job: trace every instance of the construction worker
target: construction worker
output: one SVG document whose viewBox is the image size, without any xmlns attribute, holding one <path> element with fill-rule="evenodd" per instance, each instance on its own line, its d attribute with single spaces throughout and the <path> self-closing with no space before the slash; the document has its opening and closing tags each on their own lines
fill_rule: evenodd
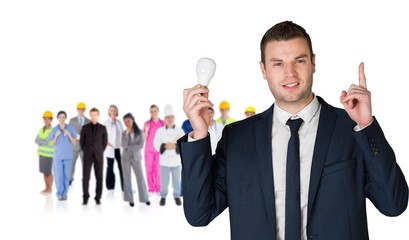
<svg viewBox="0 0 409 240">
<path fill-rule="evenodd" d="M 35 139 L 35 143 L 38 144 L 39 166 L 39 171 L 43 174 L 45 185 L 45 189 L 40 192 L 41 194 L 46 195 L 52 193 L 53 174 L 52 176 L 53 153 L 53 146 L 52 141 L 48 140 L 48 137 L 52 129 L 51 123 L 53 118 L 53 114 L 49 111 L 44 111 L 43 116 L 44 126 L 40 129 Z"/>
<path fill-rule="evenodd" d="M 253 116 L 256 114 L 256 111 L 254 107 L 250 106 L 248 106 L 245 110 L 244 114 L 246 118 Z"/>
<path fill-rule="evenodd" d="M 90 122 L 90 120 L 86 117 L 84 115 L 86 108 L 86 107 L 85 103 L 81 102 L 77 104 L 77 116 L 70 119 L 69 123 L 74 129 L 77 134 L 77 136 L 80 136 L 82 126 Z M 75 144 L 73 144 L 73 154 L 70 179 L 69 184 L 70 185 L 71 185 L 74 179 L 76 162 L 79 156 L 81 160 L 81 167 L 83 164 L 83 152 L 81 148 L 80 147 L 79 140 L 78 138 Z"/>
<path fill-rule="evenodd" d="M 216 122 L 220 123 L 224 126 L 234 122 L 237 121 L 232 118 L 230 116 L 229 118 L 230 106 L 229 102 L 225 101 L 221 101 L 219 105 L 219 110 L 221 115 L 220 118 L 216 119 Z"/>
</svg>

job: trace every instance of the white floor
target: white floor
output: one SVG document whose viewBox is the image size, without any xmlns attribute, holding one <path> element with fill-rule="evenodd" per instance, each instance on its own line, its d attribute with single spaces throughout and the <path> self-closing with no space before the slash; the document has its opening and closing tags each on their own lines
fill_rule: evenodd
<svg viewBox="0 0 409 240">
<path fill-rule="evenodd" d="M 103 195 L 101 200 L 102 204 L 98 206 L 93 199 L 95 188 L 95 181 L 93 175 L 90 182 L 90 200 L 87 206 L 82 206 L 82 196 L 81 177 L 76 172 L 76 178 L 69 190 L 67 201 L 58 201 L 54 193 L 43 197 L 39 192 L 43 186 L 42 175 L 38 173 L 32 175 L 26 183 L 26 193 L 22 193 L 22 187 L 18 191 L 22 194 L 2 194 L 1 201 L 1 213 L 2 225 L 0 233 L 0 239 L 38 239 L 56 239 L 60 240 L 67 239 L 119 239 L 123 238 L 136 239 L 147 236 L 141 239 L 205 239 L 214 238 L 217 232 L 217 239 L 229 239 L 228 211 L 224 212 L 214 223 L 205 228 L 199 228 L 191 227 L 184 218 L 183 207 L 176 205 L 171 195 L 168 196 L 166 206 L 159 206 L 159 196 L 152 196 L 150 206 L 137 202 L 134 207 L 130 207 L 128 203 L 123 201 L 118 180 L 114 191 L 108 191 L 104 188 Z M 137 192 L 134 199 L 138 199 Z M 16 182 L 19 187 L 21 182 Z"/>
<path fill-rule="evenodd" d="M 159 196 L 151 196 L 151 207 L 144 204 L 136 204 L 133 208 L 123 201 L 118 181 L 114 192 L 104 189 L 101 206 L 97 206 L 93 200 L 95 181 L 93 175 L 90 182 L 91 197 L 87 206 L 82 205 L 81 175 L 76 174 L 76 178 L 70 189 L 67 201 L 59 202 L 54 194 L 46 196 L 39 194 L 43 183 L 41 174 L 35 171 L 36 167 L 36 161 L 28 163 L 21 171 L 30 175 L 23 177 L 17 175 L 14 179 L 7 175 L 1 175 L 4 188 L 0 200 L 0 216 L 1 224 L 0 239 L 56 239 L 60 240 L 87 239 L 182 239 L 190 240 L 230 239 L 228 216 L 228 209 L 206 227 L 191 227 L 184 218 L 182 206 L 177 206 L 170 195 L 167 200 L 167 205 L 163 207 L 159 206 Z M 402 240 L 407 239 L 406 229 L 409 217 L 408 211 L 398 218 L 391 218 L 381 215 L 368 201 L 368 213 L 370 236 L 372 240 L 377 239 L 381 240 L 386 239 Z M 137 199 L 137 192 L 134 198 Z"/>
</svg>

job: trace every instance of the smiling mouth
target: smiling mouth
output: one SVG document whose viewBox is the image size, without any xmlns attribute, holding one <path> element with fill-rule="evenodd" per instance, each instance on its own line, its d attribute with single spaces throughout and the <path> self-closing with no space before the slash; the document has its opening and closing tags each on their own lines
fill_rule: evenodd
<svg viewBox="0 0 409 240">
<path fill-rule="evenodd" d="M 295 87 L 299 85 L 299 83 L 289 83 L 291 84 L 282 85 L 287 88 L 291 88 Z"/>
</svg>

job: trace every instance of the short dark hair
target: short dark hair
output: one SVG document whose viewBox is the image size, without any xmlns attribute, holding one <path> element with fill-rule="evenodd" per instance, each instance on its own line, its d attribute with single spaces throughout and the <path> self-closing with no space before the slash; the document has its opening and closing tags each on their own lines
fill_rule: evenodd
<svg viewBox="0 0 409 240">
<path fill-rule="evenodd" d="M 214 114 L 214 109 L 212 107 L 208 107 L 208 110 L 212 111 Z"/>
<path fill-rule="evenodd" d="M 314 55 L 313 52 L 312 43 L 309 35 L 304 28 L 296 24 L 291 21 L 283 21 L 285 22 L 278 23 L 269 29 L 264 35 L 262 39 L 260 44 L 261 56 L 261 62 L 265 65 L 265 49 L 268 42 L 275 41 L 285 41 L 297 38 L 301 38 L 305 39 L 309 47 L 311 58 L 312 59 Z"/>
<path fill-rule="evenodd" d="M 65 111 L 59 111 L 57 114 L 57 118 L 62 114 L 64 114 L 67 119 L 67 115 Z"/>
<path fill-rule="evenodd" d="M 92 112 L 97 112 L 99 115 L 99 110 L 97 108 L 93 107 L 94 108 L 91 108 L 89 112 L 91 113 Z"/>
</svg>

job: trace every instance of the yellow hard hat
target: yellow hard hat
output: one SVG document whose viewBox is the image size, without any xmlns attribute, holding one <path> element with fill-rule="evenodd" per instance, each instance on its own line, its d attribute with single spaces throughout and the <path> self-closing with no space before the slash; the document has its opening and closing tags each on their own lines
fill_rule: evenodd
<svg viewBox="0 0 409 240">
<path fill-rule="evenodd" d="M 230 106 L 228 102 L 226 101 L 222 101 L 219 106 L 219 109 L 230 109 Z"/>
<path fill-rule="evenodd" d="M 48 111 L 45 111 L 43 115 L 43 118 L 53 118 L 53 116 L 52 112 Z"/>
<path fill-rule="evenodd" d="M 77 109 L 86 109 L 86 107 L 85 103 L 81 102 L 77 104 Z"/>
<path fill-rule="evenodd" d="M 250 106 L 249 106 L 245 109 L 245 113 L 249 112 L 254 113 L 256 113 L 256 111 L 254 107 Z"/>
</svg>

